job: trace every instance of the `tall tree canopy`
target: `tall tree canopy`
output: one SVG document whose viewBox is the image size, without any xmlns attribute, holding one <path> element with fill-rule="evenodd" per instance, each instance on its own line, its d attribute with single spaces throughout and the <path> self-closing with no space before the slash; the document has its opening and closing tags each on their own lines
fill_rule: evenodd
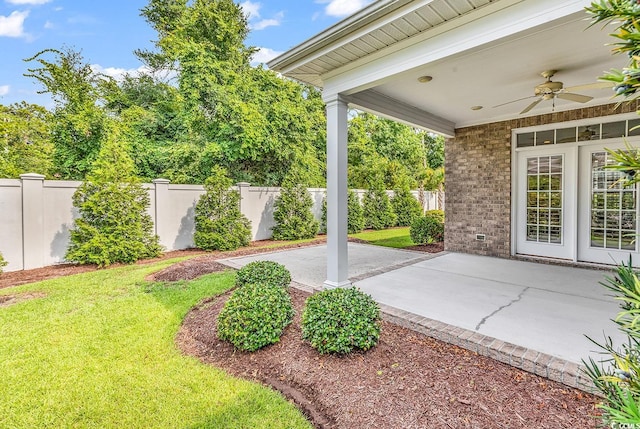
<svg viewBox="0 0 640 429">
<path fill-rule="evenodd" d="M 51 114 L 41 106 L 21 102 L 10 106 L 0 106 L 0 177 L 15 178 L 24 173 L 34 172 L 50 176 L 53 168 L 52 157 L 54 147 L 50 140 Z"/>
<path fill-rule="evenodd" d="M 151 0 L 141 13 L 157 34 L 153 49 L 135 51 L 147 67 L 148 73 L 116 79 L 96 73 L 80 53 L 71 49 L 42 51 L 26 61 L 36 65 L 28 69 L 28 74 L 42 85 L 42 92 L 51 94 L 54 104 L 51 115 L 43 116 L 48 127 L 41 132 L 49 137 L 49 151 L 40 151 L 49 163 L 34 165 L 33 169 L 65 179 L 84 179 L 108 135 L 108 122 L 116 118 L 135 166 L 135 175 L 145 181 L 164 176 L 176 183 L 203 183 L 215 166 L 226 168 L 233 180 L 260 185 L 277 186 L 291 180 L 310 186 L 323 186 L 325 182 L 326 158 L 326 121 L 324 104 L 317 89 L 291 81 L 261 67 L 252 67 L 249 62 L 256 49 L 245 44 L 249 28 L 241 8 L 232 0 Z M 363 113 L 354 113 L 349 124 L 349 178 L 351 187 L 403 189 L 423 185 L 430 169 L 442 165 L 442 140 L 404 125 Z M 7 156 L 0 158 L 0 175 L 14 176 L 27 167 L 8 166 Z M 19 153 L 15 144 L 11 151 L 13 158 Z M 53 158 L 46 158 L 53 147 Z"/>
</svg>

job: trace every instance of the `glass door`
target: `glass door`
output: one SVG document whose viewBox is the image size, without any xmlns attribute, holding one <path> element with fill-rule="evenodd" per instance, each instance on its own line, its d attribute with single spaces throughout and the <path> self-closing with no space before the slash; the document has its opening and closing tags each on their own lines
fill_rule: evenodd
<svg viewBox="0 0 640 429">
<path fill-rule="evenodd" d="M 575 254 L 575 191 L 575 175 L 576 147 L 556 147 L 522 151 L 517 153 L 518 170 L 516 223 L 517 221 L 517 253 L 556 258 L 573 259 Z"/>
<path fill-rule="evenodd" d="M 637 187 L 622 187 L 620 180 L 624 173 L 605 169 L 604 166 L 614 162 L 602 147 L 584 146 L 580 150 L 580 205 L 579 216 L 578 259 L 582 261 L 611 264 L 629 261 L 629 255 L 633 256 L 635 266 L 640 264 L 637 239 L 638 221 Z M 623 143 L 608 144 L 607 148 L 615 149 L 624 148 Z"/>
</svg>

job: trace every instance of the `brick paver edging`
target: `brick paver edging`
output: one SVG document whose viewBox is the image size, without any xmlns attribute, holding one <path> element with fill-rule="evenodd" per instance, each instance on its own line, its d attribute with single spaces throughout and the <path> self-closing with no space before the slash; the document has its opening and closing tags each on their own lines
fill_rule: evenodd
<svg viewBox="0 0 640 429">
<path fill-rule="evenodd" d="M 583 365 L 572 362 L 530 349 L 487 336 L 477 332 L 457 327 L 389 306 L 380 304 L 383 319 L 447 343 L 452 344 L 512 366 L 566 385 L 575 388 L 591 393 L 598 393 L 590 378 L 585 374 Z"/>
<path fill-rule="evenodd" d="M 447 343 L 452 344 L 512 366 L 549 379 L 590 393 L 599 394 L 591 380 L 584 372 L 585 367 L 579 364 L 487 336 L 477 332 L 461 328 L 431 319 L 387 305 L 379 304 L 383 319 L 385 320 Z M 318 292 L 323 289 L 316 288 L 292 281 L 291 286 L 310 293 Z"/>
</svg>

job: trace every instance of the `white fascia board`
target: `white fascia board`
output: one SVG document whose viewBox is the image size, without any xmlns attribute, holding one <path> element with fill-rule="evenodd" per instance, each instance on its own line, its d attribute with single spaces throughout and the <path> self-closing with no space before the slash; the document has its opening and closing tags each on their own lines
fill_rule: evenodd
<svg viewBox="0 0 640 429">
<path fill-rule="evenodd" d="M 300 66 L 326 54 L 396 19 L 405 15 L 409 12 L 437 0 L 422 0 L 418 1 L 406 0 L 379 0 L 298 45 L 266 63 L 270 69 L 286 74 Z"/>
<path fill-rule="evenodd" d="M 587 0 L 528 0 L 524 1 L 506 0 L 496 2 L 469 14 L 447 22 L 435 28 L 363 58 L 322 76 L 324 92 L 329 93 L 352 94 L 384 83 L 397 74 L 418 68 L 446 58 L 554 21 L 584 12 L 584 8 L 591 3 Z M 510 4 L 505 9 L 504 4 Z M 438 84 L 435 80 L 431 84 Z"/>
<path fill-rule="evenodd" d="M 344 96 L 344 99 L 351 105 L 366 111 L 394 120 L 440 134 L 450 138 L 455 136 L 455 124 L 450 121 L 433 114 L 396 100 L 372 90 L 369 90 L 348 96 Z"/>
</svg>

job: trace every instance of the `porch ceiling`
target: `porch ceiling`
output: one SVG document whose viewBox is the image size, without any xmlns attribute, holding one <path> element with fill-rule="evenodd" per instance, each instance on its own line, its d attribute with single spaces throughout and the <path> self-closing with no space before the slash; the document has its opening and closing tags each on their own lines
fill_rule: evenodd
<svg viewBox="0 0 640 429">
<path fill-rule="evenodd" d="M 454 128 L 552 112 L 552 101 L 544 101 L 525 115 L 518 114 L 536 98 L 532 98 L 498 107 L 493 106 L 534 95 L 534 87 L 545 80 L 539 74 L 546 70 L 559 70 L 552 80 L 564 82 L 565 88 L 595 82 L 607 69 L 624 67 L 627 57 L 611 55 L 609 30 L 600 26 L 588 28 L 588 15 L 582 10 L 590 1 L 496 0 L 451 0 L 393 1 L 379 0 L 362 11 L 286 53 L 269 64 L 271 68 L 293 78 L 321 87 L 336 88 L 358 107 L 422 127 L 442 132 L 443 128 L 428 126 L 432 120 L 440 124 L 453 124 Z M 594 97 L 592 101 L 584 104 L 555 98 L 555 111 L 611 103 L 612 90 L 606 89 L 579 89 L 573 92 Z M 437 58 L 437 49 L 451 51 L 451 46 L 444 44 L 446 37 L 465 35 L 467 41 L 472 37 L 471 26 L 492 35 L 492 39 L 469 48 L 472 43 L 460 43 L 460 49 Z M 389 60 L 402 51 L 414 53 L 416 58 L 426 52 L 433 58 L 412 64 L 381 77 L 377 71 L 392 64 Z M 380 99 L 400 102 L 400 114 L 394 114 L 394 109 L 378 109 Z M 521 23 L 532 10 L 539 14 L 535 25 Z M 425 75 L 433 77 L 429 83 L 421 83 L 416 79 Z M 391 36 L 384 43 L 376 44 L 375 40 L 382 42 L 380 34 Z M 410 106 L 417 111 L 412 115 L 404 116 Z M 471 110 L 471 106 L 484 106 L 479 110 Z"/>
</svg>

